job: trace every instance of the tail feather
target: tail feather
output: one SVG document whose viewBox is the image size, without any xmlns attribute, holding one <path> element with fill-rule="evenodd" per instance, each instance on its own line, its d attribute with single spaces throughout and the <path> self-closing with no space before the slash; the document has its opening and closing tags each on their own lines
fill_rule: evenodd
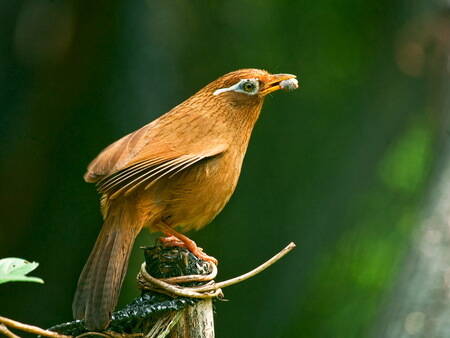
<svg viewBox="0 0 450 338">
<path fill-rule="evenodd" d="M 122 210 L 111 215 L 108 215 L 86 264 L 80 276 L 77 288 L 72 306 L 73 314 L 76 319 L 85 319 L 85 326 L 89 329 L 105 329 L 109 323 L 111 317 L 111 313 L 117 305 L 118 298 L 123 281 L 127 268 L 129 258 L 135 239 L 141 228 L 127 213 L 130 211 Z"/>
</svg>

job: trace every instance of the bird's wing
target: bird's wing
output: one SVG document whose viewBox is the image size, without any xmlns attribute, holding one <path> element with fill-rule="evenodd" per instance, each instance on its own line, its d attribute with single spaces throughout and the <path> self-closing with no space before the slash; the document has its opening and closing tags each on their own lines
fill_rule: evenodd
<svg viewBox="0 0 450 338">
<path fill-rule="evenodd" d="M 138 187 L 145 185 L 145 189 L 163 177 L 170 177 L 206 158 L 215 156 L 223 152 L 228 148 L 227 144 L 216 139 L 206 140 L 197 140 L 197 142 L 181 142 L 179 137 L 171 137 L 172 133 L 168 132 L 169 137 L 161 137 L 161 133 L 152 131 L 154 126 L 150 124 L 120 139 L 105 149 L 89 166 L 84 178 L 88 182 L 97 182 L 98 191 L 103 194 L 107 194 L 111 200 L 123 193 L 128 194 Z"/>
<path fill-rule="evenodd" d="M 151 131 L 151 123 L 123 137 L 110 145 L 106 148 L 90 163 L 84 176 L 85 181 L 91 183 L 96 182 L 126 167 L 130 161 L 135 157 L 136 153 L 138 153 L 149 143 L 149 135 Z"/>
<path fill-rule="evenodd" d="M 111 200 L 122 194 L 127 195 L 142 185 L 147 189 L 156 182 L 163 177 L 171 177 L 200 161 L 217 155 L 226 150 L 226 146 L 217 146 L 219 147 L 211 148 L 208 152 L 187 154 L 176 156 L 169 156 L 152 158 L 143 161 L 137 162 L 99 181 L 97 185 L 99 192 L 110 196 Z"/>
</svg>

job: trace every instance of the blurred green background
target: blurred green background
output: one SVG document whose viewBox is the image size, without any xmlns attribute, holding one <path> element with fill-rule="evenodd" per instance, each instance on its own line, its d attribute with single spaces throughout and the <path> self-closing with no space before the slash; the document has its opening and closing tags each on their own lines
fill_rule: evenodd
<svg viewBox="0 0 450 338">
<path fill-rule="evenodd" d="M 292 93 L 278 93 L 268 98 L 253 135 L 238 187 L 229 204 L 213 223 L 199 232 L 190 234 L 208 253 L 220 259 L 220 281 L 244 273 L 272 256 L 292 240 L 298 245 L 297 249 L 263 274 L 224 291 L 228 301 L 216 304 L 216 337 L 367 337 L 380 324 L 380 316 L 399 275 L 439 162 L 448 114 L 443 108 L 442 78 L 448 76 L 442 39 L 448 32 L 448 9 L 438 1 L 379 0 L 270 1 L 114 1 L 20 0 L 0 2 L 0 166 L 1 188 L 0 257 L 16 256 L 41 262 L 34 275 L 44 278 L 45 285 L 7 283 L 0 286 L 0 314 L 44 328 L 71 319 L 71 302 L 78 277 L 102 224 L 95 187 L 81 180 L 87 163 L 106 145 L 156 118 L 220 75 L 241 68 L 263 68 L 273 73 L 297 73 L 302 88 Z M 138 294 L 133 279 L 143 257 L 138 246 L 153 243 L 153 237 L 144 230 L 135 246 L 120 303 L 127 303 Z"/>
</svg>

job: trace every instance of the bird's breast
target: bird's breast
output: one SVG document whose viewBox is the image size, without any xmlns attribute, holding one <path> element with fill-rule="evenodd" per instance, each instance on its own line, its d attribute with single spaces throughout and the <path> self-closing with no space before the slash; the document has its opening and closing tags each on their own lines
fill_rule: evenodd
<svg viewBox="0 0 450 338">
<path fill-rule="evenodd" d="M 217 214 L 221 211 L 229 200 L 235 189 L 237 184 L 241 169 L 243 157 L 242 153 L 231 149 L 220 155 L 202 161 L 181 173 L 161 183 L 165 185 L 159 189 L 159 203 L 163 205 L 163 215 L 164 221 L 173 226 L 180 226 L 185 231 L 192 229 L 198 229 L 204 226 L 213 220 Z"/>
</svg>

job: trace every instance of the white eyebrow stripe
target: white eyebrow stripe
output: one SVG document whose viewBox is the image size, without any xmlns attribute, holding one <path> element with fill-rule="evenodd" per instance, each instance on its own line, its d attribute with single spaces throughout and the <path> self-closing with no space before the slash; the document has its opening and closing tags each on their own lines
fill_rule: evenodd
<svg viewBox="0 0 450 338">
<path fill-rule="evenodd" d="M 242 80 L 232 86 L 231 87 L 218 89 L 214 91 L 213 95 L 218 95 L 225 92 L 232 91 L 238 89 L 240 84 Z"/>
<path fill-rule="evenodd" d="M 215 96 L 225 92 L 237 90 L 239 89 L 240 84 L 246 81 L 256 81 L 259 79 L 255 78 L 250 78 L 248 79 L 239 79 L 241 80 L 237 83 L 227 88 L 223 88 L 215 90 L 213 93 Z M 246 92 L 240 91 L 238 92 L 242 92 L 244 93 Z M 248 94 L 250 95 L 252 95 L 253 94 Z M 249 93 L 245 93 L 247 94 Z"/>
</svg>

